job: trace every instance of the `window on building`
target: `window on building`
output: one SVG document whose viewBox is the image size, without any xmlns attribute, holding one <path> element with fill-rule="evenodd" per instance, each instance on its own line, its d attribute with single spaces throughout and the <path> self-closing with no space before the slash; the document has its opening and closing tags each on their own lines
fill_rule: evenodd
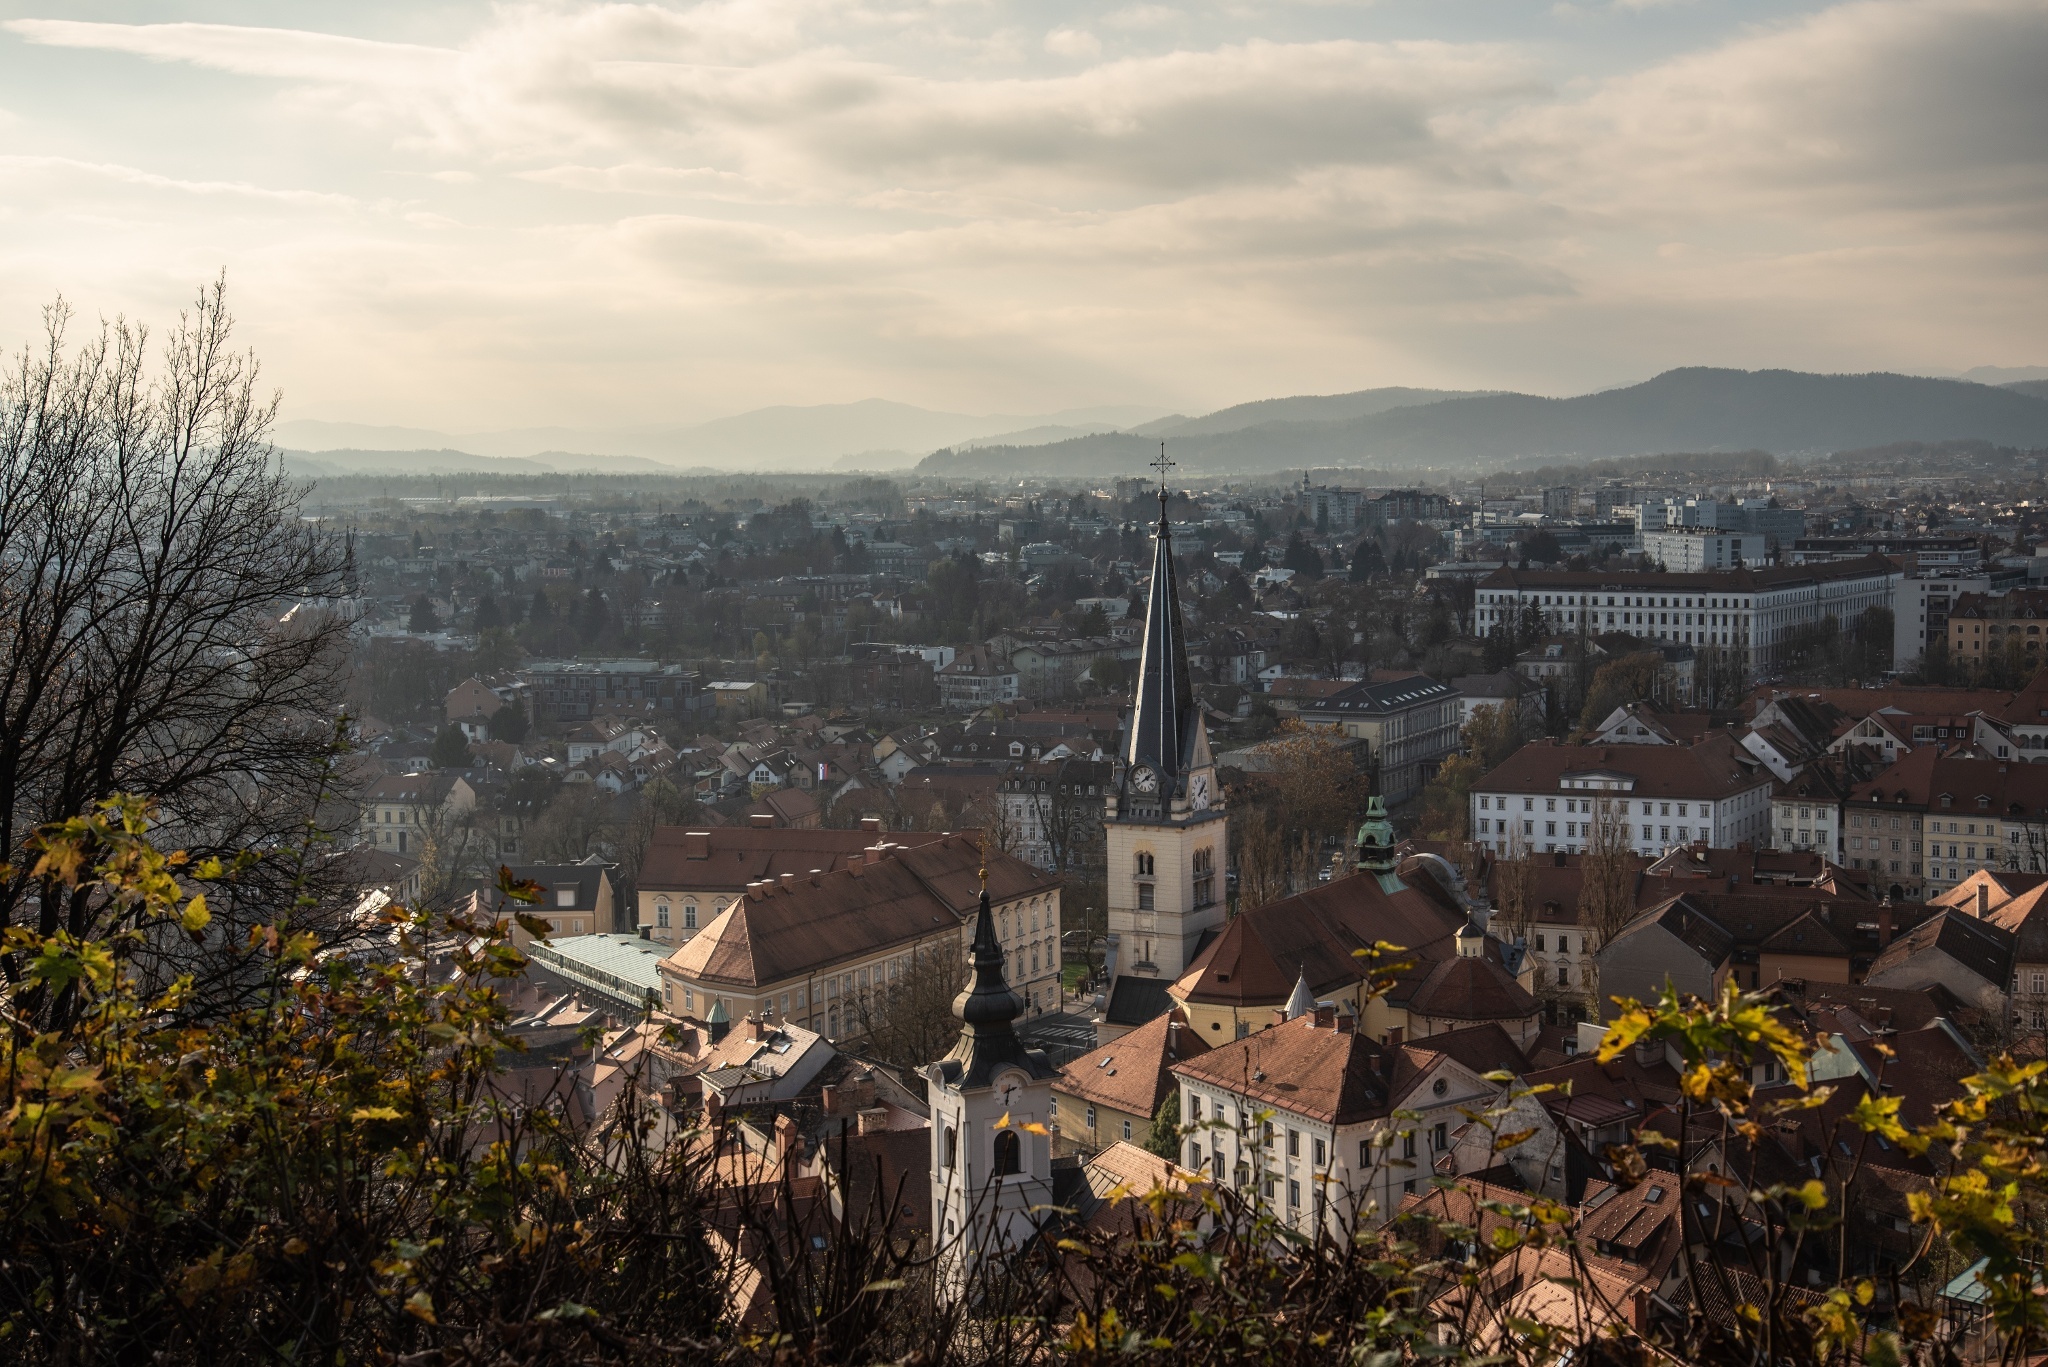
<svg viewBox="0 0 2048 1367">
<path fill-rule="evenodd" d="M 997 1133 L 994 1143 L 994 1175 L 998 1177 L 1018 1174 L 1021 1170 L 1021 1140 L 1016 1130 L 1006 1129 Z"/>
<path fill-rule="evenodd" d="M 943 1167 L 949 1171 L 957 1166 L 957 1132 L 953 1126 L 947 1124 L 943 1131 Z"/>
</svg>

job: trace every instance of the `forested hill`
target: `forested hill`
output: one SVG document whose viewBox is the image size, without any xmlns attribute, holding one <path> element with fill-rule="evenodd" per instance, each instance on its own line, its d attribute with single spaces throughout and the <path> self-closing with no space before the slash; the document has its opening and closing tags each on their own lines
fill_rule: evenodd
<svg viewBox="0 0 2048 1367">
<path fill-rule="evenodd" d="M 924 472 L 961 475 L 1142 473 L 1163 435 L 1173 458 L 1189 471 L 1215 474 L 1332 466 L 1489 468 L 1536 461 L 1605 459 L 1660 452 L 1764 449 L 1782 454 L 1827 452 L 1899 442 L 1974 438 L 2017 447 L 2048 447 L 2048 399 L 2018 388 L 1890 374 L 1826 375 L 1798 372 L 1687 368 L 1667 372 L 1641 384 L 1563 399 L 1509 393 L 1453 397 L 1325 421 L 1265 421 L 1221 431 L 1205 430 L 1201 419 L 1164 426 L 1164 433 L 1108 433 L 1028 448 L 997 446 L 935 452 L 918 466 Z"/>
</svg>

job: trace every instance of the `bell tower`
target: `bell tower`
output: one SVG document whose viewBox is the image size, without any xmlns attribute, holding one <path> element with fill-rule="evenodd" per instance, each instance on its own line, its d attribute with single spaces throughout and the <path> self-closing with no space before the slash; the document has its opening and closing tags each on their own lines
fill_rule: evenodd
<svg viewBox="0 0 2048 1367">
<path fill-rule="evenodd" d="M 974 978 L 952 1004 L 963 1030 L 951 1053 L 926 1068 L 932 1144 L 930 1167 L 934 1247 L 942 1273 L 942 1286 L 955 1296 L 968 1292 L 980 1270 L 1021 1250 L 1037 1232 L 1042 1213 L 1052 1206 L 1051 1127 L 1054 1117 L 1050 1084 L 1058 1072 L 1041 1050 L 1026 1048 L 1013 1029 L 1023 1004 L 1004 980 L 1004 952 L 996 934 L 984 870 L 970 957 Z"/>
<path fill-rule="evenodd" d="M 1224 919 L 1227 822 L 1205 724 L 1192 687 L 1173 556 L 1166 475 L 1171 466 L 1162 443 L 1154 558 L 1138 679 L 1126 733 L 1106 802 L 1108 975 L 1172 980 L 1184 973 L 1198 953 L 1205 932 L 1220 928 Z"/>
</svg>

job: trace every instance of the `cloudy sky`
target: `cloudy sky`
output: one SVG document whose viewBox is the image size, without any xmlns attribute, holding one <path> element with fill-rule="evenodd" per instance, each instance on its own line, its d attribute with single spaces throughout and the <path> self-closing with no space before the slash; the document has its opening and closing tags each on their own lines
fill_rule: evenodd
<svg viewBox="0 0 2048 1367">
<path fill-rule="evenodd" d="M 219 268 L 290 417 L 457 428 L 688 421 L 770 404 L 884 398 L 973 413 L 1143 402 L 1197 412 L 1253 397 L 1401 384 L 1581 392 L 1687 364 L 1951 373 L 1973 365 L 2048 365 L 2048 1 L 1464 0 L 1027 4 L 998 0 L 703 0 L 702 4 L 449 3 L 444 0 L 0 0 L 0 339 L 24 339 L 57 291 L 88 313 L 163 318 Z"/>
</svg>

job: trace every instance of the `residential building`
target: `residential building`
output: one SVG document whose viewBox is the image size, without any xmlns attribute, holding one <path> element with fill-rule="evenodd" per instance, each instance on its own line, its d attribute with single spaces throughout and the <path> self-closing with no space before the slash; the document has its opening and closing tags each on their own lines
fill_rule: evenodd
<svg viewBox="0 0 2048 1367">
<path fill-rule="evenodd" d="M 936 674 L 941 704 L 947 711 L 975 711 L 997 704 L 1015 702 L 1021 697 L 1019 672 L 1008 664 L 995 661 L 985 647 L 976 647 L 963 653 Z"/>
<path fill-rule="evenodd" d="M 2013 964 L 2010 981 L 2011 1021 L 2014 1030 L 2038 1033 L 2048 1030 L 2048 873 L 1981 870 L 1933 900 L 1936 904 L 1969 914 L 1999 927 L 2013 938 Z"/>
<path fill-rule="evenodd" d="M 767 682 L 762 680 L 718 680 L 706 684 L 705 690 L 720 721 L 728 724 L 763 716 L 767 713 L 770 691 Z"/>
<path fill-rule="evenodd" d="M 1767 554 L 1764 535 L 1757 533 L 1701 528 L 1675 528 L 1661 531 L 1645 531 L 1642 536 L 1642 548 L 1645 558 L 1665 571 L 1681 573 L 1730 570 L 1764 563 Z"/>
<path fill-rule="evenodd" d="M 473 675 L 450 690 L 444 700 L 444 714 L 449 725 L 459 726 L 468 740 L 477 742 L 488 741 L 490 720 L 503 708 L 523 700 L 524 685 L 515 680 L 485 681 Z"/>
<path fill-rule="evenodd" d="M 1916 904 L 1871 903 L 1866 897 L 1838 898 L 1814 894 L 1796 896 L 1702 890 L 1681 892 L 1637 915 L 1595 952 L 1602 1018 L 1613 1019 L 1616 999 L 1654 1001 L 1668 986 L 1693 997 L 1712 1000 L 1731 979 L 1742 990 L 1756 990 L 1782 981 L 1847 984 L 1863 982 L 1894 947 L 1896 938 L 1936 917 L 1937 910 Z"/>
<path fill-rule="evenodd" d="M 1929 646 L 1950 640 L 1948 621 L 1952 609 L 1964 596 L 1988 594 L 1993 586 L 1992 576 L 1984 571 L 1934 570 L 1902 575 L 1896 585 L 1893 604 L 1894 619 L 1893 668 L 1906 671 L 1918 663 Z"/>
<path fill-rule="evenodd" d="M 1108 760 L 1065 758 L 1024 762 L 1000 780 L 1001 828 L 1010 838 L 1009 852 L 1037 867 L 1051 871 L 1079 873 L 1101 867 L 1105 854 L 1104 801 L 1114 777 L 1114 765 Z"/>
<path fill-rule="evenodd" d="M 699 716 L 706 705 L 702 677 L 681 667 L 644 659 L 582 659 L 565 661 L 528 663 L 515 677 L 524 687 L 535 721 L 553 726 L 603 716 L 688 720 Z"/>
<path fill-rule="evenodd" d="M 1571 745 L 1550 741 L 1530 743 L 1474 784 L 1469 799 L 1474 840 L 1501 857 L 1530 852 L 1582 852 L 1593 838 L 1595 819 L 1621 826 L 1621 842 L 1638 854 L 1653 858 L 1673 847 L 1702 841 L 1713 847 L 1735 847 L 1739 842 L 1761 843 L 1768 839 L 1773 775 L 1727 732 L 1709 732 L 1693 745 Z"/>
<path fill-rule="evenodd" d="M 443 771 L 394 775 L 376 780 L 362 796 L 360 832 L 365 841 L 383 852 L 399 854 L 418 854 L 441 832 L 448 821 L 476 808 L 476 792 L 463 777 Z"/>
<path fill-rule="evenodd" d="M 1364 680 L 1328 697 L 1303 703 L 1299 715 L 1305 725 L 1336 730 L 1364 741 L 1369 749 L 1365 762 L 1375 776 L 1375 791 L 1390 805 L 1397 805 L 1419 793 L 1447 757 L 1459 751 L 1464 712 L 1460 690 L 1421 673 Z"/>
<path fill-rule="evenodd" d="M 1876 986 L 1897 989 L 1923 989 L 1935 986 L 1972 1008 L 1979 1018 L 1996 1029 L 2008 1023 L 2011 1013 L 2010 985 L 2015 977 L 2015 934 L 1996 921 L 1956 909 L 1946 909 L 1899 936 L 1872 964 L 1864 981 Z"/>
<path fill-rule="evenodd" d="M 979 842 L 958 834 L 921 845 L 874 843 L 839 868 L 756 881 L 661 964 L 666 1011 L 699 1017 L 720 1004 L 730 1017 L 755 1012 L 840 1038 L 858 1037 L 867 1013 L 878 1010 L 891 985 L 931 954 L 939 965 L 960 963 L 977 894 L 976 870 L 983 866 Z M 1014 957 L 1018 992 L 1033 1014 L 1057 1009 L 1059 1001 L 1059 881 L 1010 856 L 989 852 L 985 865 L 1001 941 Z"/>
<path fill-rule="evenodd" d="M 697 830 L 670 826 L 655 827 L 636 882 L 636 929 L 658 943 L 673 946 L 688 942 L 721 911 L 757 883 L 838 870 L 859 859 L 863 851 L 886 840 L 900 846 L 917 846 L 945 839 L 942 833 L 904 831 L 884 838 L 879 818 L 865 818 L 857 829 L 783 828 L 769 815 L 743 826 L 724 826 Z"/>
<path fill-rule="evenodd" d="M 1767 674 L 1777 665 L 1786 638 L 1831 618 L 1846 626 L 1871 607 L 1890 608 L 1902 572 L 1880 556 L 1833 563 L 1685 573 L 1499 569 L 1481 581 L 1476 592 L 1475 633 L 1484 637 L 1499 629 L 1514 630 L 1526 604 L 1540 611 L 1550 632 L 1619 631 L 1649 640 L 1688 646 L 1713 646 L 1738 652 L 1752 674 Z"/>
<path fill-rule="evenodd" d="M 1848 867 L 1876 870 L 1898 898 L 1934 898 L 1981 870 L 2048 871 L 2048 767 L 1982 758 L 1934 744 L 1911 750 L 1870 780 L 1856 785 L 1845 805 Z"/>
<path fill-rule="evenodd" d="M 1949 653 L 1952 660 L 1975 667 L 1998 663 L 2035 672 L 2048 663 L 2043 653 L 2043 628 L 2048 622 L 2048 589 L 2016 589 L 2000 594 L 1964 593 L 1955 599 L 1946 621 Z"/>
<path fill-rule="evenodd" d="M 1008 654 L 1010 666 L 1015 671 L 1022 694 L 1040 700 L 1067 698 L 1084 689 L 1084 682 L 1093 682 L 1098 665 L 1109 663 L 1121 669 L 1123 662 L 1138 660 L 1141 649 L 1138 643 L 1110 636 L 1049 640 L 1019 640 Z"/>
<path fill-rule="evenodd" d="M 625 930 L 625 905 L 616 865 L 593 856 L 579 863 L 507 865 L 514 881 L 538 885 L 537 900 L 527 904 L 506 899 L 500 892 L 495 878 L 471 885 L 480 900 L 478 909 L 494 914 L 518 914 L 548 923 L 551 936 L 567 937 L 609 934 Z M 524 944 L 528 937 L 522 927 L 514 932 L 515 941 Z"/>
<path fill-rule="evenodd" d="M 1981 569 L 1984 563 L 1981 546 L 1975 537 L 1872 532 L 1849 536 L 1797 537 L 1784 557 L 1791 564 L 1836 563 L 1879 554 L 1912 565 L 1917 571 L 1932 575 L 1954 574 L 1969 575 Z"/>
<path fill-rule="evenodd" d="M 1491 707 L 1505 711 L 1519 718 L 1523 725 L 1533 730 L 1541 728 L 1545 720 L 1548 692 L 1545 686 L 1514 670 L 1502 670 L 1495 673 L 1460 676 L 1449 681 L 1460 700 L 1459 728 L 1469 723 L 1480 707 Z"/>
<path fill-rule="evenodd" d="M 1510 1084 L 1487 1080 L 1491 1073 L 1527 1071 L 1526 1059 L 1506 1035 L 1484 1026 L 1419 1042 L 1379 1042 L 1355 1029 L 1353 1018 L 1329 1006 L 1310 1006 L 1276 1025 L 1172 1066 L 1180 1085 L 1185 1167 L 1230 1186 L 1298 1233 L 1312 1238 L 1320 1229 L 1337 1236 L 1389 1220 L 1405 1196 L 1429 1189 L 1432 1178 L 1503 1165 L 1540 1174 L 1559 1141 L 1556 1129 L 1535 1097 L 1509 1098 Z M 1494 1152 L 1492 1141 L 1461 1145 L 1475 1127 L 1471 1117 L 1498 1107 L 1508 1112 L 1498 1122 L 1500 1139 L 1515 1139 Z"/>
<path fill-rule="evenodd" d="M 1407 521 L 1422 522 L 1443 520 L 1451 516 L 1451 502 L 1446 495 L 1426 490 L 1394 489 L 1364 500 L 1361 511 L 1362 523 L 1366 528 L 1380 528 Z"/>
<path fill-rule="evenodd" d="M 1117 1141 L 1145 1145 L 1161 1105 L 1176 1088 L 1172 1065 L 1208 1052 L 1209 1048 L 1179 1010 L 1171 1010 L 1063 1066 L 1052 1088 L 1057 1118 L 1056 1153 L 1095 1152 Z"/>
</svg>

